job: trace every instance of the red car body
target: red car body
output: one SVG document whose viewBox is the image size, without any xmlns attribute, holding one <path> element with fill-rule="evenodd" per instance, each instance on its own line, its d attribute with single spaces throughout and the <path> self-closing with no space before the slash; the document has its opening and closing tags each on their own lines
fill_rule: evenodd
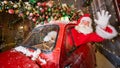
<svg viewBox="0 0 120 68">
<path fill-rule="evenodd" d="M 55 43 L 52 49 L 48 51 L 41 47 L 42 52 L 38 55 L 47 62 L 45 64 L 41 64 L 43 63 L 37 59 L 33 60 L 32 61 L 30 56 L 27 56 L 21 52 L 15 50 L 15 48 L 12 49 L 4 52 L 0 53 L 0 68 L 95 68 L 95 63 L 96 65 L 95 58 L 95 51 L 94 46 L 89 43 L 83 44 L 85 45 L 81 45 L 78 47 L 72 46 L 72 49 L 70 49 L 68 45 L 66 43 L 70 41 L 66 39 L 67 35 L 67 31 L 68 31 L 72 28 L 74 28 L 75 24 L 68 24 L 58 23 L 54 24 L 49 24 L 43 26 L 48 26 L 50 25 L 52 29 L 53 25 L 54 26 L 58 28 L 58 29 L 54 31 L 57 31 L 57 35 Z M 28 44 L 27 45 L 23 45 L 27 43 L 26 42 L 26 40 L 20 45 L 24 46 L 28 46 L 24 48 L 26 48 L 30 50 L 35 51 L 34 47 L 30 48 L 30 46 L 33 46 Z M 41 26 L 34 28 L 33 31 L 30 33 L 35 33 L 35 29 L 37 29 L 37 31 L 41 30 L 38 28 L 41 27 Z M 27 39 L 27 42 L 29 38 L 33 39 L 34 38 L 29 36 Z M 46 31 L 50 29 L 50 27 L 46 29 Z M 31 41 L 28 43 L 33 44 Z M 44 29 L 45 27 L 42 26 Z M 43 51 L 42 49 L 44 49 L 44 50 Z M 30 35 L 32 34 L 28 34 Z"/>
</svg>

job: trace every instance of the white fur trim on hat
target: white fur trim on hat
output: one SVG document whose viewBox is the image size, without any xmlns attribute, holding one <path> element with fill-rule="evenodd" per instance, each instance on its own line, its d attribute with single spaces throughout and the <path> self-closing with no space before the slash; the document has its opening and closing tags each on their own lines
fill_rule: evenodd
<svg viewBox="0 0 120 68">
<path fill-rule="evenodd" d="M 115 37 L 115 35 L 116 37 L 118 33 L 117 32 L 113 26 L 109 25 L 108 26 L 112 31 L 112 33 L 107 32 L 98 26 L 96 28 L 96 33 L 103 38 L 107 39 L 111 39 Z"/>
</svg>

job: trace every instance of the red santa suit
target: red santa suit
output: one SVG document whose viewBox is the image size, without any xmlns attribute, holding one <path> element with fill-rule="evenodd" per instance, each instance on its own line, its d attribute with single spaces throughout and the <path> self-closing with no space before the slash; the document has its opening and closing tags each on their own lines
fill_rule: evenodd
<svg viewBox="0 0 120 68">
<path fill-rule="evenodd" d="M 71 30 L 73 38 L 75 45 L 76 46 L 77 46 L 90 42 L 100 42 L 104 40 L 105 39 L 110 39 L 116 36 L 117 34 L 117 32 L 113 26 L 109 25 L 105 26 L 107 27 L 105 28 L 104 29 L 99 26 L 96 26 L 96 30 L 94 33 L 91 25 L 92 23 L 92 21 L 89 16 L 91 15 L 88 14 L 84 14 L 86 15 L 81 16 L 78 21 L 77 26 L 75 26 L 75 28 Z M 86 26 L 85 21 L 89 22 L 87 23 L 87 27 L 90 27 L 86 29 L 88 30 L 85 29 L 87 28 L 83 29 L 85 28 L 81 26 L 83 22 L 84 26 L 85 24 Z M 73 44 L 72 42 L 71 44 Z"/>
</svg>

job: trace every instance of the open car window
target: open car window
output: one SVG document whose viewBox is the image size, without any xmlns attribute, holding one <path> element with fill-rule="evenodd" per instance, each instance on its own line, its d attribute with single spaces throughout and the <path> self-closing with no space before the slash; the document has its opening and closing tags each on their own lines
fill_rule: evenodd
<svg viewBox="0 0 120 68">
<path fill-rule="evenodd" d="M 65 37 L 64 42 L 65 40 L 64 46 L 65 44 L 65 51 L 67 56 L 69 56 L 73 53 L 76 48 L 75 44 L 74 43 L 73 36 L 71 30 L 75 27 L 73 26 L 69 27 L 66 28 Z"/>
<path fill-rule="evenodd" d="M 40 26 L 34 29 L 33 30 L 28 36 L 22 44 L 23 46 L 27 47 L 38 48 L 42 51 L 45 52 L 52 51 L 54 49 L 56 42 L 59 29 L 59 26 L 57 25 L 43 25 L 45 26 Z"/>
</svg>

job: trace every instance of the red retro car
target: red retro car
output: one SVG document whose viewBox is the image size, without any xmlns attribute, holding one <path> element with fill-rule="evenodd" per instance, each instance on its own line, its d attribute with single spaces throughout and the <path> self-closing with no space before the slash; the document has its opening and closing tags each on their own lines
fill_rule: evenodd
<svg viewBox="0 0 120 68">
<path fill-rule="evenodd" d="M 69 33 L 70 36 L 71 29 L 74 28 L 75 24 L 69 24 L 57 23 L 55 24 L 48 24 L 35 27 L 29 34 L 27 38 L 18 46 L 10 50 L 0 53 L 0 68 L 95 68 L 95 63 L 96 65 L 95 58 L 95 51 L 94 46 L 89 43 L 83 44 L 85 45 L 79 45 L 81 46 L 77 47 L 73 44 L 72 46 L 70 45 L 69 44 L 69 40 L 67 38 Z M 72 39 L 72 34 L 70 38 Z M 75 42 L 73 41 L 72 41 L 73 43 Z M 51 36 L 48 36 L 49 35 Z M 51 37 L 53 38 L 50 38 Z"/>
</svg>

